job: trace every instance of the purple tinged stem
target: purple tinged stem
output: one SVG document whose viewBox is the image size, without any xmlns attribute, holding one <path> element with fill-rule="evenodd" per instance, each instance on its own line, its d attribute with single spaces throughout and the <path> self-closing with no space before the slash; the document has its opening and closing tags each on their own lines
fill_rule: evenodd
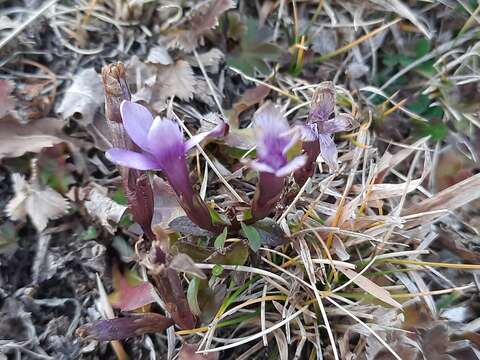
<svg viewBox="0 0 480 360">
<path fill-rule="evenodd" d="M 316 166 L 316 160 L 320 153 L 320 145 L 318 139 L 313 141 L 307 141 L 302 144 L 302 148 L 304 152 L 307 156 L 307 160 L 304 166 L 299 169 L 294 173 L 294 177 L 297 184 L 301 187 L 305 184 L 309 177 L 313 176 Z"/>
<path fill-rule="evenodd" d="M 168 181 L 176 193 L 177 199 L 189 218 L 200 227 L 215 233 L 219 233 L 222 229 L 219 227 L 214 225 L 211 218 L 209 209 L 205 203 L 193 189 L 189 176 L 185 157 L 184 157 L 174 164 L 175 166 L 171 168 L 168 167 L 163 169 Z"/>
<path fill-rule="evenodd" d="M 284 177 L 277 177 L 276 175 L 266 172 L 260 172 L 259 178 L 252 204 L 252 213 L 253 221 L 257 221 L 262 219 L 269 215 L 281 197 L 284 184 Z"/>
</svg>

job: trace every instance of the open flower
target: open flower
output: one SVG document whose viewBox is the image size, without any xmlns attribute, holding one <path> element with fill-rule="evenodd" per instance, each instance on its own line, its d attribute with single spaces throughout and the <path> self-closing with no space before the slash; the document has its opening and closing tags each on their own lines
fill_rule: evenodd
<svg viewBox="0 0 480 360">
<path fill-rule="evenodd" d="M 107 151 L 106 155 L 108 159 L 119 165 L 140 170 L 162 170 L 176 194 L 180 203 L 192 221 L 202 228 L 212 231 L 216 230 L 212 223 L 208 209 L 205 204 L 193 190 L 189 177 L 185 153 L 206 138 L 214 136 L 224 136 L 228 130 L 228 125 L 224 123 L 220 124 L 211 131 L 199 134 L 184 142 L 183 135 L 179 127 L 173 120 L 158 117 L 154 119 L 151 113 L 144 106 L 128 101 L 123 101 L 120 107 L 121 115 L 124 127 L 131 139 L 139 148 L 139 152 L 118 148 L 114 148 Z"/>
<path fill-rule="evenodd" d="M 258 220 L 268 215 L 272 210 L 279 199 L 283 189 L 285 177 L 304 165 L 306 160 L 306 156 L 298 156 L 289 160 L 287 154 L 294 144 L 299 140 L 299 136 L 298 132 L 290 128 L 285 117 L 279 109 L 271 103 L 267 103 L 258 109 L 254 116 L 254 124 L 257 137 L 257 159 L 251 162 L 251 167 L 259 171 L 260 175 L 257 187 L 252 204 L 252 213 L 254 220 Z"/>
<path fill-rule="evenodd" d="M 324 82 L 319 85 L 314 94 L 312 100 L 312 107 L 306 125 L 300 127 L 302 133 L 303 149 L 307 155 L 308 159 L 304 167 L 296 171 L 294 175 L 297 183 L 302 186 L 315 170 L 316 159 L 320 153 L 324 160 L 332 170 L 336 170 L 338 166 L 337 157 L 337 149 L 333 139 L 334 133 L 351 130 L 359 125 L 350 114 L 343 113 L 339 114 L 333 118 L 330 118 L 335 109 L 336 97 L 335 89 L 332 82 Z"/>
</svg>

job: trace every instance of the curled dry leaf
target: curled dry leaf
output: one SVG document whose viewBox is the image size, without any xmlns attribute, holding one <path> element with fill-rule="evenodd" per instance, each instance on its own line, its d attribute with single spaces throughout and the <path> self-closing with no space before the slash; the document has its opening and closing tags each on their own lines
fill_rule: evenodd
<svg viewBox="0 0 480 360">
<path fill-rule="evenodd" d="M 191 257 L 183 253 L 179 253 L 173 257 L 168 266 L 178 272 L 182 272 L 194 275 L 201 279 L 205 279 L 207 278 L 203 271 L 197 267 Z"/>
<path fill-rule="evenodd" d="M 165 107 L 167 98 L 176 97 L 182 100 L 191 100 L 197 91 L 197 88 L 200 81 L 194 74 L 190 65 L 187 61 L 181 60 L 168 64 L 168 59 L 166 58 L 161 59 L 159 53 L 151 57 L 156 60 L 151 61 L 147 64 L 142 63 L 137 57 L 133 57 L 127 64 L 127 70 L 129 74 L 128 79 L 130 83 L 140 86 L 132 96 L 132 101 L 137 101 L 142 100 L 150 103 L 153 109 L 160 111 Z"/>
<path fill-rule="evenodd" d="M 216 48 L 213 48 L 208 51 L 203 53 L 198 54 L 199 61 L 205 68 L 209 72 L 214 74 L 219 72 L 218 71 L 220 63 L 224 60 L 225 54 L 220 50 Z M 190 56 L 186 58 L 186 59 L 192 67 L 199 67 L 199 63 L 195 56 Z"/>
<path fill-rule="evenodd" d="M 231 125 L 238 128 L 239 122 L 239 115 L 246 110 L 261 102 L 268 96 L 270 92 L 270 88 L 262 84 L 253 87 L 246 90 L 238 101 L 233 104 L 233 112 L 231 120 Z"/>
<path fill-rule="evenodd" d="M 163 65 L 169 65 L 173 64 L 173 60 L 169 54 L 167 49 L 161 46 L 157 46 L 150 49 L 146 62 L 149 63 Z"/>
<path fill-rule="evenodd" d="M 98 185 L 94 185 L 89 192 L 85 203 L 85 207 L 90 216 L 98 220 L 110 233 L 114 233 L 116 225 L 121 219 L 127 208 L 126 206 L 118 204 L 107 196 L 107 189 Z"/>
<path fill-rule="evenodd" d="M 92 123 L 96 111 L 103 105 L 104 101 L 103 89 L 102 82 L 100 77 L 92 67 L 81 71 L 74 76 L 73 82 L 67 90 L 61 103 L 57 110 L 57 113 L 61 114 L 64 119 L 73 118 L 84 126 Z"/>
<path fill-rule="evenodd" d="M 47 224 L 50 219 L 56 219 L 66 214 L 69 208 L 68 201 L 57 192 L 49 187 L 42 187 L 35 180 L 30 183 L 21 175 L 14 173 L 12 178 L 15 195 L 8 203 L 6 209 L 7 216 L 12 220 L 24 220 L 28 215 L 38 232 L 42 232 L 46 228 Z"/>
<path fill-rule="evenodd" d="M 23 125 L 13 119 L 8 118 L 1 120 L 0 145 L 0 159 L 7 157 L 17 157 L 21 156 L 27 152 L 38 152 L 44 148 L 53 146 L 64 141 L 60 135 L 64 124 L 61 119 L 53 118 L 42 118 Z"/>
<path fill-rule="evenodd" d="M 206 32 L 217 25 L 218 21 L 218 17 L 228 10 L 235 7 L 235 1 L 231 0 L 214 0 L 206 3 L 202 1 L 201 5 L 194 8 L 190 14 L 185 19 L 185 29 L 175 29 L 173 34 L 166 38 L 167 46 L 173 48 L 179 48 L 189 52 L 193 51 L 197 47 L 200 40 Z"/>
</svg>

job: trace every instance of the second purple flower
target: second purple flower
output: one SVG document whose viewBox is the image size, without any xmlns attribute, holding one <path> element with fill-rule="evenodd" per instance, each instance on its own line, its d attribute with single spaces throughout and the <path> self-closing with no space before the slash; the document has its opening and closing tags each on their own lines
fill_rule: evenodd
<svg viewBox="0 0 480 360">
<path fill-rule="evenodd" d="M 318 87 L 313 95 L 311 108 L 306 125 L 299 127 L 302 133 L 303 147 L 304 153 L 309 157 L 305 166 L 296 171 L 294 175 L 296 182 L 301 186 L 306 182 L 309 177 L 313 175 L 315 169 L 317 156 L 318 158 L 319 153 L 332 171 L 338 169 L 337 150 L 334 140 L 334 133 L 352 130 L 359 125 L 350 114 L 343 113 L 339 114 L 332 118 L 331 117 L 335 110 L 336 98 L 335 88 L 332 82 L 323 82 Z"/>
<path fill-rule="evenodd" d="M 259 171 L 259 179 L 252 204 L 252 216 L 254 221 L 259 220 L 269 215 L 274 208 L 281 196 L 284 184 L 285 177 L 304 165 L 306 161 L 306 155 L 298 156 L 288 160 L 288 152 L 299 139 L 298 132 L 289 127 L 287 120 L 279 108 L 269 102 L 258 109 L 254 116 L 254 126 L 256 131 L 257 141 L 257 159 L 251 162 L 250 166 L 254 169 Z"/>
</svg>

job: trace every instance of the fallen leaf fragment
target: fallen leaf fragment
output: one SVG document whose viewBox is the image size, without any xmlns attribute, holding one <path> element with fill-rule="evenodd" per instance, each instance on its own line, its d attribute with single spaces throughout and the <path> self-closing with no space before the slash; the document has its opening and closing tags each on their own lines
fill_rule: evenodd
<svg viewBox="0 0 480 360">
<path fill-rule="evenodd" d="M 21 174 L 13 173 L 12 179 L 15 195 L 8 203 L 5 210 L 8 217 L 12 220 L 25 220 L 26 216 L 28 215 L 38 232 L 42 232 L 46 227 L 49 220 L 59 218 L 67 213 L 69 206 L 67 199 L 51 188 L 47 186 L 43 187 L 34 180 L 30 184 Z"/>
<path fill-rule="evenodd" d="M 432 197 L 414 205 L 404 210 L 401 215 L 404 216 L 409 216 L 422 213 L 427 213 L 421 216 L 413 218 L 405 224 L 405 228 L 408 229 L 420 225 L 428 223 L 441 216 L 446 214 L 440 210 L 452 211 L 461 207 L 476 199 L 480 198 L 480 174 L 476 174 L 436 194 Z"/>
<path fill-rule="evenodd" d="M 168 63 L 167 59 L 157 59 L 161 55 L 157 54 L 155 60 L 143 64 L 137 57 L 133 57 L 127 64 L 128 72 L 130 76 L 128 78 L 131 83 L 137 85 L 137 92 L 132 95 L 132 100 L 137 101 L 141 100 L 150 103 L 153 109 L 160 111 L 165 107 L 167 98 L 176 97 L 182 100 L 191 100 L 197 91 L 200 80 L 195 75 L 189 63 L 183 60 L 177 60 L 176 62 Z"/>
<path fill-rule="evenodd" d="M 95 184 L 90 191 L 85 202 L 85 207 L 90 216 L 98 220 L 105 227 L 107 231 L 113 234 L 115 231 L 116 224 L 120 221 L 128 206 L 118 204 L 107 196 L 107 189 Z"/>
<path fill-rule="evenodd" d="M 163 68 L 161 72 L 158 72 L 155 90 L 166 97 L 171 96 L 175 96 L 183 100 L 190 100 L 194 94 L 195 78 L 191 66 L 185 60 L 178 60 L 175 64 L 169 65 Z"/>
<path fill-rule="evenodd" d="M 7 118 L 1 121 L 0 144 L 0 159 L 7 157 L 18 157 L 28 152 L 33 152 L 37 153 L 44 148 L 53 146 L 64 141 L 61 137 L 62 128 L 64 124 L 62 120 L 57 118 L 42 118 L 23 125 L 13 119 Z"/>
<path fill-rule="evenodd" d="M 74 76 L 73 82 L 67 90 L 61 103 L 57 110 L 57 113 L 61 114 L 64 119 L 68 119 L 72 117 L 81 124 L 85 126 L 91 123 L 97 110 L 102 106 L 104 102 L 103 88 L 100 75 L 92 68 L 88 68 L 81 71 Z"/>
<path fill-rule="evenodd" d="M 203 35 L 210 29 L 215 27 L 218 22 L 218 17 L 228 10 L 235 7 L 235 1 L 231 0 L 214 0 L 195 8 L 185 19 L 185 29 L 178 29 L 168 40 L 168 47 L 175 48 L 179 48 L 189 52 L 193 51 L 198 45 Z"/>
</svg>

